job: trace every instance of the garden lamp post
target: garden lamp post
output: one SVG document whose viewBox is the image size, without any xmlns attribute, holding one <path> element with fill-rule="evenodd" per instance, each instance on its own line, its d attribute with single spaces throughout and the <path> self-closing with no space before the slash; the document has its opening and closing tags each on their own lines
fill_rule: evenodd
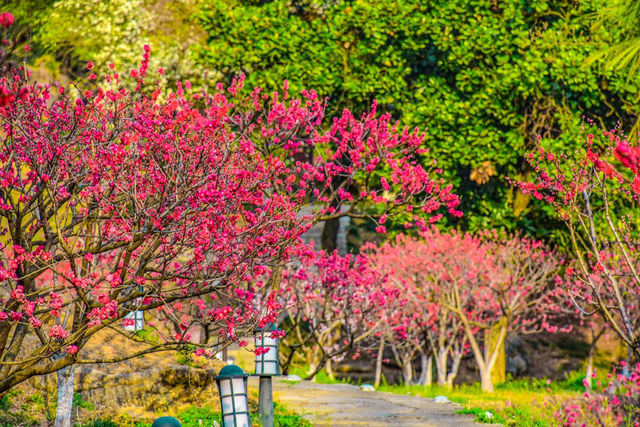
<svg viewBox="0 0 640 427">
<path fill-rule="evenodd" d="M 138 310 L 141 304 L 143 299 L 141 297 L 134 299 L 135 308 L 130 312 L 124 316 L 123 321 L 124 329 L 127 331 L 133 332 L 142 330 L 144 327 L 144 311 Z M 140 291 L 142 292 L 142 287 L 140 287 Z"/>
<path fill-rule="evenodd" d="M 222 427 L 251 427 L 247 395 L 247 375 L 241 368 L 236 365 L 227 365 L 222 368 L 215 379 L 217 383 L 221 403 L 222 421 Z"/>
<path fill-rule="evenodd" d="M 152 427 L 181 427 L 181 424 L 176 418 L 168 416 L 164 416 L 157 419 L 153 422 Z"/>
<path fill-rule="evenodd" d="M 258 409 L 260 420 L 265 427 L 274 427 L 274 410 L 272 390 L 272 376 L 280 375 L 279 358 L 279 339 L 271 336 L 275 330 L 275 325 L 271 324 L 265 327 L 257 329 L 257 333 L 255 337 L 255 349 L 262 348 L 268 351 L 260 354 L 257 352 L 255 360 L 255 375 L 260 377 L 259 382 L 259 404 Z"/>
</svg>

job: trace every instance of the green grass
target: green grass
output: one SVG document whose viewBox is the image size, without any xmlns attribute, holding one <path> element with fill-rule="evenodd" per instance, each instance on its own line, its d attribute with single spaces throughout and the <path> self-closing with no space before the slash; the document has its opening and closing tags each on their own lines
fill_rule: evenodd
<svg viewBox="0 0 640 427">
<path fill-rule="evenodd" d="M 498 423 L 508 426 L 536 427 L 553 426 L 554 412 L 565 399 L 579 396 L 579 392 L 567 389 L 561 384 L 546 384 L 545 380 L 535 380 L 530 381 L 524 380 L 513 380 L 497 386 L 494 393 L 486 393 L 482 392 L 479 384 L 465 385 L 456 386 L 452 389 L 435 385 L 425 386 L 381 385 L 380 391 L 402 394 L 408 394 L 431 398 L 440 395 L 446 396 L 449 400 L 461 404 L 463 408 L 460 413 L 475 415 L 475 421 L 489 423 Z"/>
<path fill-rule="evenodd" d="M 549 381 L 545 378 L 528 378 L 514 379 L 510 378 L 504 383 L 496 385 L 494 393 L 483 393 L 479 383 L 458 385 L 451 389 L 437 385 L 421 386 L 390 385 L 383 381 L 377 391 L 431 398 L 442 395 L 454 402 L 461 404 L 463 408 L 460 413 L 474 415 L 476 422 L 502 424 L 506 426 L 531 427 L 551 427 L 556 425 L 554 413 L 565 400 L 579 397 L 584 390 L 582 382 L 584 372 L 575 371 L 567 373 L 563 381 Z M 355 383 L 341 379 L 331 378 L 322 370 L 316 377 L 317 382 L 326 384 L 341 383 Z M 290 373 L 304 377 L 307 371 L 303 365 L 290 368 Z M 604 385 L 607 372 L 599 369 L 597 377 Z"/>
<path fill-rule="evenodd" d="M 208 406 L 193 406 L 178 413 L 176 417 L 181 423 L 183 427 L 211 427 L 217 423 L 222 426 L 221 416 L 218 410 Z M 274 419 L 276 427 L 311 427 L 311 424 L 299 414 L 292 411 L 277 402 L 274 405 Z M 133 421 L 125 417 L 118 417 L 113 419 L 103 418 L 90 421 L 82 424 L 81 427 L 150 427 L 152 423 L 138 422 Z M 261 425 L 257 415 L 254 410 L 251 416 L 253 425 L 257 427 Z"/>
</svg>

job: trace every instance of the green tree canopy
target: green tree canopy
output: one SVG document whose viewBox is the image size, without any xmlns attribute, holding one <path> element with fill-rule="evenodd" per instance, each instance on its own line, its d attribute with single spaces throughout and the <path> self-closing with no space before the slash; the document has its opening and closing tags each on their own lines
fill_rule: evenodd
<svg viewBox="0 0 640 427">
<path fill-rule="evenodd" d="M 574 146 L 582 141 L 580 134 L 584 115 L 611 127 L 620 122 L 629 129 L 636 119 L 640 79 L 629 80 L 627 74 L 599 64 L 589 67 L 584 65 L 588 56 L 621 39 L 621 33 L 592 25 L 594 12 L 607 4 L 606 0 L 571 1 L 539 0 L 524 2 L 517 0 L 398 0 L 386 2 L 337 0 L 320 2 L 301 1 L 204 0 L 199 18 L 208 35 L 207 43 L 196 48 L 200 61 L 230 77 L 239 72 L 247 73 L 248 84 L 275 90 L 288 78 L 292 89 L 312 88 L 329 98 L 331 108 L 365 111 L 374 98 L 404 124 L 426 129 L 432 152 L 463 198 L 465 217 L 456 225 L 468 230 L 496 227 L 524 230 L 540 237 L 560 229 L 540 204 L 511 189 L 504 177 L 525 177 L 529 172 L 522 156 L 539 145 Z"/>
</svg>

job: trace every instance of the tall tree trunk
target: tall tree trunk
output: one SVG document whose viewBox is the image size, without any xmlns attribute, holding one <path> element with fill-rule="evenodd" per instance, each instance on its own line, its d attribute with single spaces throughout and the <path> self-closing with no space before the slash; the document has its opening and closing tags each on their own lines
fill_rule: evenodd
<svg viewBox="0 0 640 427">
<path fill-rule="evenodd" d="M 321 351 L 317 349 L 311 352 L 310 357 L 308 355 L 307 359 L 309 362 L 309 367 L 307 372 L 307 376 L 303 379 L 313 381 L 311 382 L 316 382 L 316 377 L 317 373 L 321 370 L 322 366 L 321 366 L 324 362 L 321 355 L 320 356 Z"/>
<path fill-rule="evenodd" d="M 483 392 L 492 393 L 494 392 L 494 387 L 492 379 L 492 373 L 490 367 L 486 366 L 479 367 L 480 374 L 481 380 L 481 388 Z"/>
<path fill-rule="evenodd" d="M 413 369 L 412 360 L 409 358 L 403 358 L 402 369 L 404 384 L 407 385 L 411 385 L 413 380 Z"/>
<path fill-rule="evenodd" d="M 593 328 L 591 330 L 591 341 L 588 356 L 586 372 L 586 376 L 585 380 L 587 389 L 590 390 L 592 381 L 593 371 L 593 365 L 594 359 L 597 343 L 600 338 L 605 332 L 604 326 L 597 334 Z"/>
<path fill-rule="evenodd" d="M 71 427 L 71 421 L 73 405 L 74 389 L 74 378 L 75 366 L 73 364 L 61 369 L 57 373 L 58 383 L 57 388 L 58 392 L 57 409 L 54 427 Z"/>
<path fill-rule="evenodd" d="M 332 360 L 330 359 L 328 359 L 325 364 L 325 369 L 328 376 L 332 381 L 333 379 L 334 381 L 335 377 L 332 365 Z"/>
<path fill-rule="evenodd" d="M 330 219 L 324 222 L 324 225 L 321 236 L 321 243 L 322 249 L 328 253 L 332 253 L 333 251 L 337 249 L 338 241 L 338 235 L 340 226 L 338 217 L 337 219 Z"/>
<path fill-rule="evenodd" d="M 505 347 L 506 335 L 501 332 L 507 319 L 502 318 L 499 322 L 486 332 L 485 339 L 485 343 L 489 348 L 489 354 L 497 354 L 491 371 L 492 381 L 495 384 L 506 382 L 506 349 Z"/>
<path fill-rule="evenodd" d="M 456 351 L 453 356 L 452 365 L 447 375 L 446 383 L 448 388 L 453 388 L 453 383 L 457 375 L 463 354 L 462 351 Z"/>
<path fill-rule="evenodd" d="M 447 352 L 446 348 L 439 348 L 436 353 L 435 358 L 436 356 L 436 363 L 437 383 L 441 386 L 445 386 L 447 382 Z"/>
<path fill-rule="evenodd" d="M 378 349 L 375 369 L 374 388 L 378 388 L 381 382 L 382 374 L 382 368 L 384 352 L 385 344 L 385 339 L 383 336 L 380 340 L 379 348 Z"/>
<path fill-rule="evenodd" d="M 402 372 L 404 384 L 410 386 L 413 379 L 413 370 L 412 357 L 406 354 L 400 354 L 395 346 L 396 345 L 391 344 L 391 348 L 396 362 L 400 367 Z"/>
<path fill-rule="evenodd" d="M 420 357 L 421 361 L 421 374 L 419 380 L 419 384 L 425 386 L 431 386 L 432 384 L 433 355 L 429 354 L 429 355 L 422 353 Z"/>
<path fill-rule="evenodd" d="M 481 381 L 481 387 L 483 392 L 493 393 L 494 389 L 491 372 L 498 355 L 496 351 L 490 351 L 491 346 L 487 345 L 486 338 L 490 331 L 485 332 L 485 339 L 484 348 L 481 349 L 480 344 L 472 330 L 471 325 L 468 319 L 465 315 L 458 311 L 458 316 L 462 322 L 466 335 L 480 373 Z M 507 333 L 507 323 L 504 322 L 496 338 L 498 342 L 504 341 Z M 494 350 L 498 347 L 493 346 Z"/>
</svg>

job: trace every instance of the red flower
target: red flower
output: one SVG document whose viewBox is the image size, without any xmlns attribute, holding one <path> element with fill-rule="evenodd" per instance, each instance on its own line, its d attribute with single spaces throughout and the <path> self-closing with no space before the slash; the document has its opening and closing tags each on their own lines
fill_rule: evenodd
<svg viewBox="0 0 640 427">
<path fill-rule="evenodd" d="M 14 17 L 11 13 L 7 12 L 4 12 L 0 13 L 0 25 L 3 27 L 7 28 L 13 25 L 14 21 Z"/>
<path fill-rule="evenodd" d="M 6 87 L 2 87 L 1 89 L 0 87 L 0 107 L 5 107 L 14 101 L 16 98 L 15 94 L 7 89 Z"/>
<path fill-rule="evenodd" d="M 638 159 L 632 149 L 626 141 L 621 141 L 615 148 L 613 152 L 615 158 L 619 160 L 625 167 L 637 172 Z"/>
</svg>

